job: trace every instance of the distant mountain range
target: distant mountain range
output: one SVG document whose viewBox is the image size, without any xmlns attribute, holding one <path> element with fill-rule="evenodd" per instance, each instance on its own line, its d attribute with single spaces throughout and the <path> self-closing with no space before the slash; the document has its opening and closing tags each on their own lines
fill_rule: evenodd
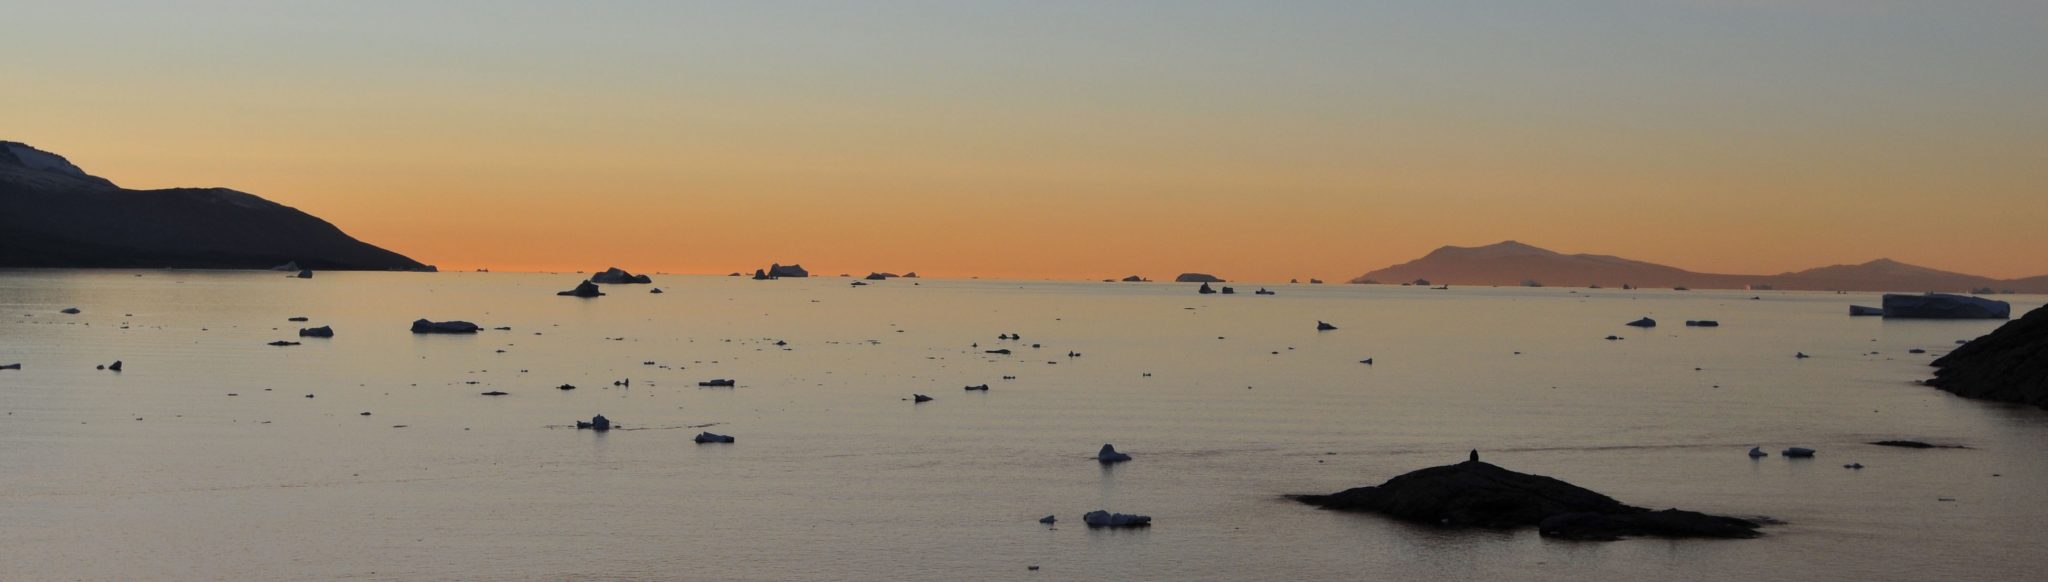
<svg viewBox="0 0 2048 582">
<path fill-rule="evenodd" d="M 359 270 L 433 270 L 411 258 L 356 240 L 324 220 L 248 193 L 221 188 L 179 188 L 159 190 L 130 190 L 87 173 L 63 157 L 16 142 L 0 141 L 0 267 L 196 268 L 263 269 L 291 262 L 310 269 Z"/>
<path fill-rule="evenodd" d="M 1731 289 L 1764 288 L 1787 290 L 1814 290 L 1923 292 L 1927 291 L 1964 292 L 1986 289 L 2027 293 L 2048 293 L 2048 276 L 2006 280 L 1949 272 L 1882 259 L 1855 265 L 1836 265 L 1774 275 L 1741 275 L 1698 273 L 1668 266 L 1604 255 L 1564 254 L 1512 241 L 1477 247 L 1444 246 L 1417 260 L 1369 272 L 1350 282 L 1409 283 L 1424 279 L 1433 284 L 1503 286 L 1534 284 L 1561 286 L 1599 286 L 1675 287 Z"/>
</svg>

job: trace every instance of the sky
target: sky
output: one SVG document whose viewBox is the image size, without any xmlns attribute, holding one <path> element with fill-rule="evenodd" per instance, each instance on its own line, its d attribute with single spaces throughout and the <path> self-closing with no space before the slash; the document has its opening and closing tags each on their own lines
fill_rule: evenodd
<svg viewBox="0 0 2048 582">
<path fill-rule="evenodd" d="M 916 271 L 927 276 L 1093 279 L 1200 271 L 1240 280 L 1341 279 L 1417 257 L 1438 246 L 1517 240 L 1561 251 L 1613 254 L 1706 272 L 1771 273 L 1882 258 L 2001 278 L 2048 273 L 2048 3 L 1878 0 L 1262 2 L 1148 1 L 590 2 L 36 2 L 0 0 L 0 137 L 49 150 L 126 187 L 223 186 L 260 195 L 327 219 L 356 237 L 447 269 L 727 272 L 798 262 L 821 274 Z"/>
</svg>

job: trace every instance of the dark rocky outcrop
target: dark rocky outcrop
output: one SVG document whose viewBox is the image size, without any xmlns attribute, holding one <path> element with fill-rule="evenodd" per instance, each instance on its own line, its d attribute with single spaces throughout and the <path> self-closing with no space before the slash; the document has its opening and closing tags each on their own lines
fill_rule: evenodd
<svg viewBox="0 0 2048 582">
<path fill-rule="evenodd" d="M 590 429 L 600 431 L 609 431 L 613 426 L 612 422 L 603 415 L 596 415 L 589 422 L 581 421 L 577 421 L 576 425 L 578 429 Z"/>
<path fill-rule="evenodd" d="M 605 295 L 593 281 L 583 281 L 573 290 L 557 292 L 558 296 L 570 296 L 584 298 L 591 298 L 603 296 Z"/>
<path fill-rule="evenodd" d="M 1327 331 L 1339 329 L 1337 327 L 1331 324 L 1322 321 L 1318 321 L 1317 328 L 1318 331 Z"/>
<path fill-rule="evenodd" d="M 1653 318 L 1645 317 L 1628 323 L 1625 325 L 1642 328 L 1652 328 L 1656 327 L 1657 323 Z"/>
<path fill-rule="evenodd" d="M 1131 275 L 1126 277 L 1121 280 L 1123 282 L 1150 282 L 1150 280 L 1142 277 L 1138 275 Z"/>
<path fill-rule="evenodd" d="M 223 188 L 182 188 L 159 190 L 130 190 L 86 173 L 60 156 L 19 143 L 0 141 L 0 267 L 165 268 L 267 269 L 292 261 L 291 272 L 307 269 L 338 270 L 432 270 L 427 265 L 352 238 L 328 222 L 292 208 L 249 194 Z"/>
<path fill-rule="evenodd" d="M 736 380 L 732 379 L 712 379 L 705 381 L 700 381 L 697 386 L 704 387 L 736 387 Z"/>
<path fill-rule="evenodd" d="M 1092 528 L 1104 527 L 1111 528 L 1138 527 L 1148 527 L 1152 521 L 1150 516 L 1131 514 L 1113 513 L 1103 510 L 1096 510 L 1084 514 L 1083 520 L 1086 525 Z"/>
<path fill-rule="evenodd" d="M 1130 455 L 1117 451 L 1112 444 L 1106 444 L 1098 451 L 1097 460 L 1101 463 L 1108 464 L 1129 461 L 1133 459 Z"/>
<path fill-rule="evenodd" d="M 1355 488 L 1328 495 L 1296 495 L 1291 498 L 1327 509 L 1372 512 L 1411 522 L 1456 527 L 1512 528 L 1538 525 L 1543 536 L 1572 539 L 1607 540 L 1630 536 L 1745 538 L 1758 536 L 1757 522 L 1676 510 L 1654 511 L 1624 504 L 1607 496 L 1553 478 L 1514 472 L 1476 460 L 1450 465 L 1428 468 L 1397 476 L 1381 485 Z"/>
<path fill-rule="evenodd" d="M 811 275 L 799 264 L 788 265 L 772 264 L 767 270 L 767 275 L 772 278 L 805 278 Z"/>
<path fill-rule="evenodd" d="M 310 328 L 303 328 L 298 331 L 299 337 L 309 337 L 330 338 L 334 336 L 334 332 L 330 325 Z"/>
<path fill-rule="evenodd" d="M 1198 290 L 1198 293 L 1203 294 L 1213 294 L 1217 292 L 1206 283 L 1203 283 Z"/>
<path fill-rule="evenodd" d="M 1194 282 L 1199 283 L 1221 283 L 1226 281 L 1216 276 L 1204 273 L 1195 273 L 1192 272 L 1179 274 L 1174 281 L 1182 283 Z"/>
<path fill-rule="evenodd" d="M 2038 308 L 2018 319 L 2006 323 L 1991 333 L 1968 342 L 1946 355 L 1933 361 L 1931 365 L 1939 368 L 1925 384 L 1966 397 L 2032 405 L 2048 408 L 2048 307 Z"/>
<path fill-rule="evenodd" d="M 1929 293 L 1922 295 L 1889 294 L 1883 295 L 1883 316 L 1888 319 L 1901 318 L 1924 319 L 2010 319 L 2010 304 L 2001 301 L 1951 294 Z"/>
<path fill-rule="evenodd" d="M 872 272 L 863 278 L 867 280 L 880 281 L 898 277 L 896 274 L 884 272 Z"/>
<path fill-rule="evenodd" d="M 269 342 L 268 345 L 278 347 L 298 346 L 302 344 L 300 342 L 281 340 L 276 340 L 278 341 Z"/>
<path fill-rule="evenodd" d="M 1849 306 L 1849 315 L 1854 316 L 1883 316 L 1885 313 L 1883 309 L 1878 307 L 1873 307 L 1854 305 Z"/>
<path fill-rule="evenodd" d="M 652 282 L 650 277 L 644 274 L 636 275 L 616 267 L 611 267 L 602 272 L 595 274 L 590 278 L 590 282 L 601 284 L 648 284 Z"/>
<path fill-rule="evenodd" d="M 1958 445 L 1937 445 L 1919 441 L 1903 440 L 1884 440 L 1868 443 L 1872 445 L 1900 448 L 1927 449 L 1947 448 L 1952 449 L 1964 449 L 1969 447 Z"/>
<path fill-rule="evenodd" d="M 701 444 L 710 443 L 733 443 L 737 440 L 732 436 L 712 433 L 708 432 L 702 432 L 693 438 L 694 442 Z"/>
<path fill-rule="evenodd" d="M 411 332 L 416 334 L 427 333 L 444 333 L 457 334 L 476 333 L 480 330 L 479 326 L 473 323 L 464 321 L 456 321 L 436 322 L 424 319 L 419 319 L 412 323 Z"/>
</svg>

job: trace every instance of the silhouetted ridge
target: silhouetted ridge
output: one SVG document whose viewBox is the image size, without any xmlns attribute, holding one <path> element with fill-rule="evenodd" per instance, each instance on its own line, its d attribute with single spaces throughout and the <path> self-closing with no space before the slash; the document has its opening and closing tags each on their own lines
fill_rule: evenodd
<svg viewBox="0 0 2048 582">
<path fill-rule="evenodd" d="M 107 180 L 91 175 L 63 157 L 16 142 L 0 141 L 0 267 L 149 267 L 263 269 L 290 262 L 316 270 L 432 270 L 408 257 L 356 240 L 324 220 L 249 193 L 223 188 L 179 188 L 141 191 L 122 188 Z"/>
<path fill-rule="evenodd" d="M 1699 273 L 1668 266 L 1605 255 L 1563 254 L 1511 240 L 1479 247 L 1442 246 L 1421 258 L 1363 274 L 1350 282 L 1424 280 L 1439 284 L 1497 286 L 1589 286 L 1618 287 L 1761 288 L 1795 290 L 1894 291 L 1921 292 L 1937 291 L 1958 292 L 1985 290 L 2028 292 L 2048 292 L 2048 276 L 2006 280 L 1949 272 L 1882 259 L 1855 265 L 1836 265 L 1774 275 L 1740 275 Z"/>
</svg>

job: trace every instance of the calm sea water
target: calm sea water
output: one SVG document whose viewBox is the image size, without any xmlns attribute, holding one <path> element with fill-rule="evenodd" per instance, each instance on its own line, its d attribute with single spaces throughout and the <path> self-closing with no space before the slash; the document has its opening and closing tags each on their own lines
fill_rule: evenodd
<svg viewBox="0 0 2048 582">
<path fill-rule="evenodd" d="M 1277 295 L 1197 296 L 1190 285 L 921 280 L 852 287 L 839 278 L 761 282 L 721 277 L 657 276 L 662 295 L 623 285 L 592 301 L 557 296 L 577 275 L 325 273 L 304 281 L 266 272 L 0 272 L 0 362 L 25 364 L 0 376 L 0 579 L 932 579 L 1866 579 L 2037 579 L 2048 557 L 2048 412 L 1965 400 L 1911 383 L 1930 374 L 1925 362 L 1998 322 L 1910 322 L 1846 317 L 1847 306 L 1877 297 L 1838 294 L 1276 285 Z M 1376 483 L 1409 470 L 1459 461 L 1474 447 L 1493 464 L 1561 478 L 1634 504 L 1783 519 L 1756 540 L 1559 542 L 1523 531 L 1449 531 L 1313 509 L 1280 497 Z M 1154 516 L 1148 531 L 1090 531 L 1078 522 L 1094 508 Z M 414 318 L 459 319 L 512 330 L 451 337 L 409 334 Z M 1892 437 L 1965 445 L 1967 450 L 1897 450 L 1862 444 Z M 333 325 L 337 337 L 274 348 L 302 326 Z M 628 429 L 596 434 L 569 425 L 602 413 Z M 1106 469 L 1091 457 L 1107 442 L 1137 458 Z M 1783 460 L 1775 451 L 1794 444 L 1820 450 L 1814 461 Z M 693 445 L 701 429 L 737 436 L 733 445 Z M 697 388 L 709 378 L 737 378 L 737 389 Z M 1663 323 L 1651 331 L 1621 325 L 1644 315 Z M 2041 306 L 2043 297 L 2014 296 L 2015 312 Z M 1718 319 L 1720 329 L 1683 328 L 1684 319 Z M 1774 453 L 1760 462 L 1743 454 L 1757 444 Z M 123 360 L 120 374 L 94 367 Z"/>
</svg>

